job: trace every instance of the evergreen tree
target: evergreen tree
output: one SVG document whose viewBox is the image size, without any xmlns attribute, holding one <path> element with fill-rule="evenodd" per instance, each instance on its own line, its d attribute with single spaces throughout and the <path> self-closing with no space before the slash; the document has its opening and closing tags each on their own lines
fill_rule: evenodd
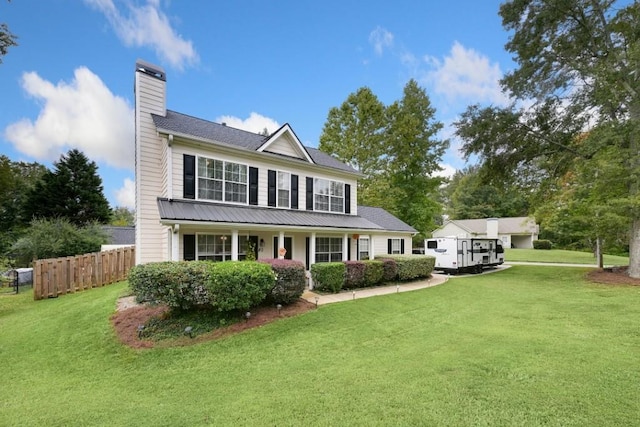
<svg viewBox="0 0 640 427">
<path fill-rule="evenodd" d="M 42 178 L 30 193 L 24 207 L 24 217 L 29 220 L 37 218 L 66 218 L 73 224 L 77 226 L 83 226 L 93 222 L 108 223 L 111 217 L 111 213 L 108 202 L 103 193 L 102 181 L 97 172 L 97 165 L 77 149 L 72 149 L 66 155 L 62 155 L 59 161 L 54 163 L 54 170 L 46 172 Z"/>
</svg>

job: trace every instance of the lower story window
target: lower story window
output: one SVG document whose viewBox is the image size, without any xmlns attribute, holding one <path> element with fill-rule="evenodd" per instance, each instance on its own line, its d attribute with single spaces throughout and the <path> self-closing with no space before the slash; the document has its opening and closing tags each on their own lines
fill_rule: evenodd
<svg viewBox="0 0 640 427">
<path fill-rule="evenodd" d="M 318 237 L 316 240 L 316 245 L 315 249 L 316 253 L 316 262 L 338 262 L 343 260 L 342 252 L 343 248 L 342 242 L 342 238 L 322 237 Z"/>
<path fill-rule="evenodd" d="M 390 254 L 402 254 L 402 248 L 401 239 L 390 239 Z"/>
<path fill-rule="evenodd" d="M 369 239 L 367 238 L 360 238 L 358 244 L 358 260 L 368 260 L 369 258 Z"/>
<path fill-rule="evenodd" d="M 199 234 L 197 241 L 197 260 L 220 261 L 228 261 L 232 259 L 232 235 Z M 238 259 L 242 260 L 246 258 L 246 243 L 244 238 L 238 238 Z"/>
</svg>

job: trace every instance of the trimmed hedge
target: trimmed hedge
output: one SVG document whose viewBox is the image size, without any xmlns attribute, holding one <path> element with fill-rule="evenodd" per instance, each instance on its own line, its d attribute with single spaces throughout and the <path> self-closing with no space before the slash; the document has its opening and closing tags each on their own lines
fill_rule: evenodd
<svg viewBox="0 0 640 427">
<path fill-rule="evenodd" d="M 397 280 L 405 281 L 429 277 L 434 269 L 435 263 L 435 257 L 422 255 L 384 255 L 384 259 L 391 259 L 395 261 L 397 265 Z"/>
<path fill-rule="evenodd" d="M 305 266 L 302 262 L 298 261 L 283 259 L 263 259 L 258 262 L 270 265 L 275 274 L 275 285 L 267 295 L 267 300 L 272 303 L 277 304 L 289 304 L 301 297 L 306 287 L 306 277 Z"/>
<path fill-rule="evenodd" d="M 273 288 L 276 280 L 275 275 L 270 265 L 251 261 L 225 261 L 227 262 L 211 263 L 209 271 L 209 279 L 206 284 L 207 289 L 209 292 L 212 306 L 222 312 L 238 310 L 246 310 L 261 303 Z"/>
<path fill-rule="evenodd" d="M 533 248 L 535 249 L 548 250 L 552 249 L 552 242 L 549 240 L 534 240 L 533 243 Z"/>
<path fill-rule="evenodd" d="M 136 265 L 130 271 L 128 275 L 129 285 L 138 302 L 146 302 L 163 303 L 175 310 L 188 310 L 198 306 L 210 304 L 209 293 L 205 285 L 208 280 L 210 263 L 205 261 L 190 261 L 172 262 L 168 261 Z"/>
<path fill-rule="evenodd" d="M 314 284 L 314 288 L 320 291 L 326 291 L 336 293 L 341 290 L 345 279 L 345 266 L 344 262 L 330 262 L 328 263 L 318 263 L 311 265 L 311 273 Z"/>
<path fill-rule="evenodd" d="M 394 259 L 386 258 L 381 258 L 380 260 L 383 264 L 383 274 L 382 281 L 385 282 L 396 280 L 398 272 L 398 267 L 396 262 Z"/>
<path fill-rule="evenodd" d="M 348 289 L 359 288 L 367 286 L 365 278 L 366 268 L 365 264 L 360 261 L 344 261 L 345 271 L 343 288 Z"/>
<path fill-rule="evenodd" d="M 384 274 L 384 263 L 379 260 L 366 260 L 360 262 L 365 265 L 364 280 L 366 287 L 379 285 L 383 282 Z"/>
</svg>

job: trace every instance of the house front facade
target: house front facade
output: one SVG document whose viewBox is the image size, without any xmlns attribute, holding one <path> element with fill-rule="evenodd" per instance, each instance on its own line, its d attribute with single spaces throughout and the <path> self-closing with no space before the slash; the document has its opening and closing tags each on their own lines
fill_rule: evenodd
<svg viewBox="0 0 640 427">
<path fill-rule="evenodd" d="M 533 248 L 533 241 L 538 239 L 539 227 L 536 223 L 534 218 L 530 217 L 509 217 L 507 218 L 494 218 L 478 219 L 456 220 L 448 220 L 439 228 L 432 232 L 433 237 L 448 237 L 450 236 L 462 238 L 496 238 L 501 239 L 504 248 Z"/>
<path fill-rule="evenodd" d="M 252 252 L 259 259 L 280 257 L 302 261 L 308 270 L 315 262 L 372 259 L 377 255 L 411 253 L 411 242 L 416 230 L 381 208 L 357 206 L 357 183 L 361 175 L 357 170 L 316 149 L 304 146 L 287 123 L 267 137 L 166 109 L 166 76 L 161 67 L 138 60 L 135 73 L 136 199 L 136 263 L 172 260 L 243 260 Z"/>
</svg>

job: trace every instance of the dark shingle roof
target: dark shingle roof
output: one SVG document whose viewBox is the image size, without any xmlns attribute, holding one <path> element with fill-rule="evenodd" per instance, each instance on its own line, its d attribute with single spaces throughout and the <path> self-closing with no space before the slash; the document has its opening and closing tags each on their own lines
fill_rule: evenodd
<svg viewBox="0 0 640 427">
<path fill-rule="evenodd" d="M 135 245 L 135 227 L 131 226 L 102 226 L 102 228 L 108 236 L 108 244 L 115 245 Z"/>
<path fill-rule="evenodd" d="M 331 228 L 336 229 L 394 231 L 416 232 L 415 230 L 380 208 L 368 208 L 364 210 L 367 215 L 348 215 L 324 213 L 311 211 L 278 209 L 250 206 L 238 206 L 196 201 L 178 200 L 171 200 L 164 198 L 158 198 L 158 206 L 161 219 L 167 221 L 194 221 L 239 224 L 255 224 L 279 226 L 292 226 L 314 228 Z M 388 229 L 384 224 L 392 226 Z"/>
<path fill-rule="evenodd" d="M 168 109 L 165 116 L 151 114 L 155 124 L 158 129 L 168 132 L 208 140 L 246 150 L 255 151 L 267 141 L 268 137 L 228 126 L 190 116 L 169 110 Z M 355 169 L 329 155 L 314 148 L 305 146 L 305 148 L 314 162 L 316 164 L 352 173 L 359 173 Z"/>
<path fill-rule="evenodd" d="M 393 231 L 400 231 L 414 233 L 418 232 L 414 228 L 399 219 L 382 208 L 365 206 L 358 206 L 358 214 L 370 221 L 377 224 L 386 230 Z"/>
</svg>

